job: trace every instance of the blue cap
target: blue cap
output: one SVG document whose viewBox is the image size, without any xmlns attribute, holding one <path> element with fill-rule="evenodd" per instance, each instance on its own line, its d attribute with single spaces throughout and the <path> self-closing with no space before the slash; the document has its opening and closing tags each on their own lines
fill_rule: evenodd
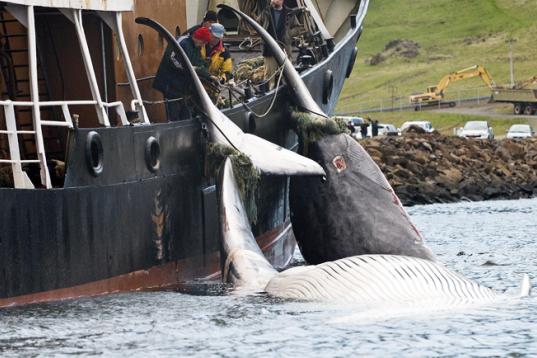
<svg viewBox="0 0 537 358">
<path fill-rule="evenodd" d="M 218 38 L 223 38 L 223 37 L 225 33 L 225 27 L 221 24 L 217 23 L 213 23 L 210 27 L 210 31 L 212 35 Z"/>
</svg>

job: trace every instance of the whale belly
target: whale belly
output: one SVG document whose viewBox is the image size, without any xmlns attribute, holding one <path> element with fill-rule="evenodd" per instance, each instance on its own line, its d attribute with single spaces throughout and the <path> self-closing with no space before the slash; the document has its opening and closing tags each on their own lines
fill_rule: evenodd
<svg viewBox="0 0 537 358">
<path fill-rule="evenodd" d="M 467 279 L 437 263 L 419 258 L 391 255 L 360 255 L 325 263 L 315 266 L 309 266 L 286 270 L 272 278 L 265 289 L 269 295 L 277 297 L 311 301 L 324 301 L 363 304 L 383 303 L 406 304 L 424 301 L 436 301 L 446 303 L 466 303 L 491 301 L 499 295 L 492 290 Z"/>
</svg>

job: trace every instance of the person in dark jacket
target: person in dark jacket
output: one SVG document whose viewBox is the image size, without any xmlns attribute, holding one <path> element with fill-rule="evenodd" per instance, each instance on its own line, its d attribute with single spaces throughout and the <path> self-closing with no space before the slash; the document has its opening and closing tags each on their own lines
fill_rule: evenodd
<svg viewBox="0 0 537 358">
<path fill-rule="evenodd" d="M 368 130 L 368 126 L 370 126 L 366 123 L 361 123 L 360 126 L 361 138 L 363 139 L 367 138 Z"/>
<path fill-rule="evenodd" d="M 188 119 L 192 116 L 188 102 L 190 91 L 189 81 L 181 66 L 180 62 L 170 45 L 166 50 L 157 72 L 153 87 L 162 93 L 166 101 L 166 110 L 168 120 L 173 121 L 184 119 Z M 211 37 L 209 29 L 201 27 L 190 36 L 183 36 L 177 39 L 178 43 L 185 52 L 200 78 L 207 80 L 211 79 L 205 60 L 202 56 L 201 49 L 209 43 Z"/>
<path fill-rule="evenodd" d="M 372 137 L 374 137 L 378 136 L 379 132 L 379 124 L 378 120 L 374 120 L 371 125 L 372 127 Z"/>
<path fill-rule="evenodd" d="M 284 6 L 284 0 L 271 0 L 269 9 L 262 14 L 258 22 L 264 25 L 273 38 L 283 45 L 288 56 L 291 54 L 291 37 L 289 34 L 289 9 Z M 276 82 L 276 78 L 271 78 L 279 67 L 267 45 L 263 50 L 263 54 L 265 62 L 265 69 L 264 76 L 265 80 L 269 80 L 269 88 L 273 88 Z"/>
<path fill-rule="evenodd" d="M 195 31 L 201 27 L 205 27 L 209 29 L 210 29 L 211 25 L 218 22 L 218 17 L 216 12 L 214 11 L 208 10 L 210 11 L 207 11 L 203 19 L 201 24 L 195 25 L 187 30 L 183 35 L 192 35 Z"/>
</svg>

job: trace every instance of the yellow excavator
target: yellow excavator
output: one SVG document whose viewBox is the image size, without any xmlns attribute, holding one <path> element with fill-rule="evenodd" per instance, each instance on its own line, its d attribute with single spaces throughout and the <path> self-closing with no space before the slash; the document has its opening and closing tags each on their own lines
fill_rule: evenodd
<svg viewBox="0 0 537 358">
<path fill-rule="evenodd" d="M 432 86 L 428 87 L 426 92 L 421 94 L 411 95 L 409 98 L 411 104 L 415 105 L 415 110 L 419 110 L 423 106 L 435 105 L 440 104 L 444 96 L 444 91 L 451 82 L 467 79 L 479 76 L 487 85 L 491 90 L 496 86 L 490 74 L 483 65 L 475 65 L 470 67 L 451 73 L 443 77 L 436 86 Z M 456 102 L 446 102 L 450 106 L 454 106 Z"/>
</svg>

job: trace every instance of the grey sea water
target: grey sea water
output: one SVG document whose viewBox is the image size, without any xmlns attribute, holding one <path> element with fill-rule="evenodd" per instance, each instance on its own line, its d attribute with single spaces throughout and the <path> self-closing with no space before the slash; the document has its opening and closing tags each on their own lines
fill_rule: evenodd
<svg viewBox="0 0 537 358">
<path fill-rule="evenodd" d="M 222 294 L 216 286 L 205 295 L 194 295 L 171 292 L 134 293 L 0 310 L 0 357 L 84 355 L 151 357 L 171 356 L 222 357 L 347 357 L 351 356 L 408 357 L 448 356 L 503 357 L 537 357 L 537 291 L 531 298 L 500 301 L 492 305 L 443 311 L 432 310 L 428 307 L 420 307 L 409 312 L 365 311 L 359 307 L 275 300 L 260 296 L 244 297 Z M 535 288 L 537 280 L 537 199 L 527 200 L 448 204 L 412 207 L 409 212 L 435 253 L 450 268 L 495 290 L 516 293 L 524 272 L 530 273 Z"/>
</svg>

